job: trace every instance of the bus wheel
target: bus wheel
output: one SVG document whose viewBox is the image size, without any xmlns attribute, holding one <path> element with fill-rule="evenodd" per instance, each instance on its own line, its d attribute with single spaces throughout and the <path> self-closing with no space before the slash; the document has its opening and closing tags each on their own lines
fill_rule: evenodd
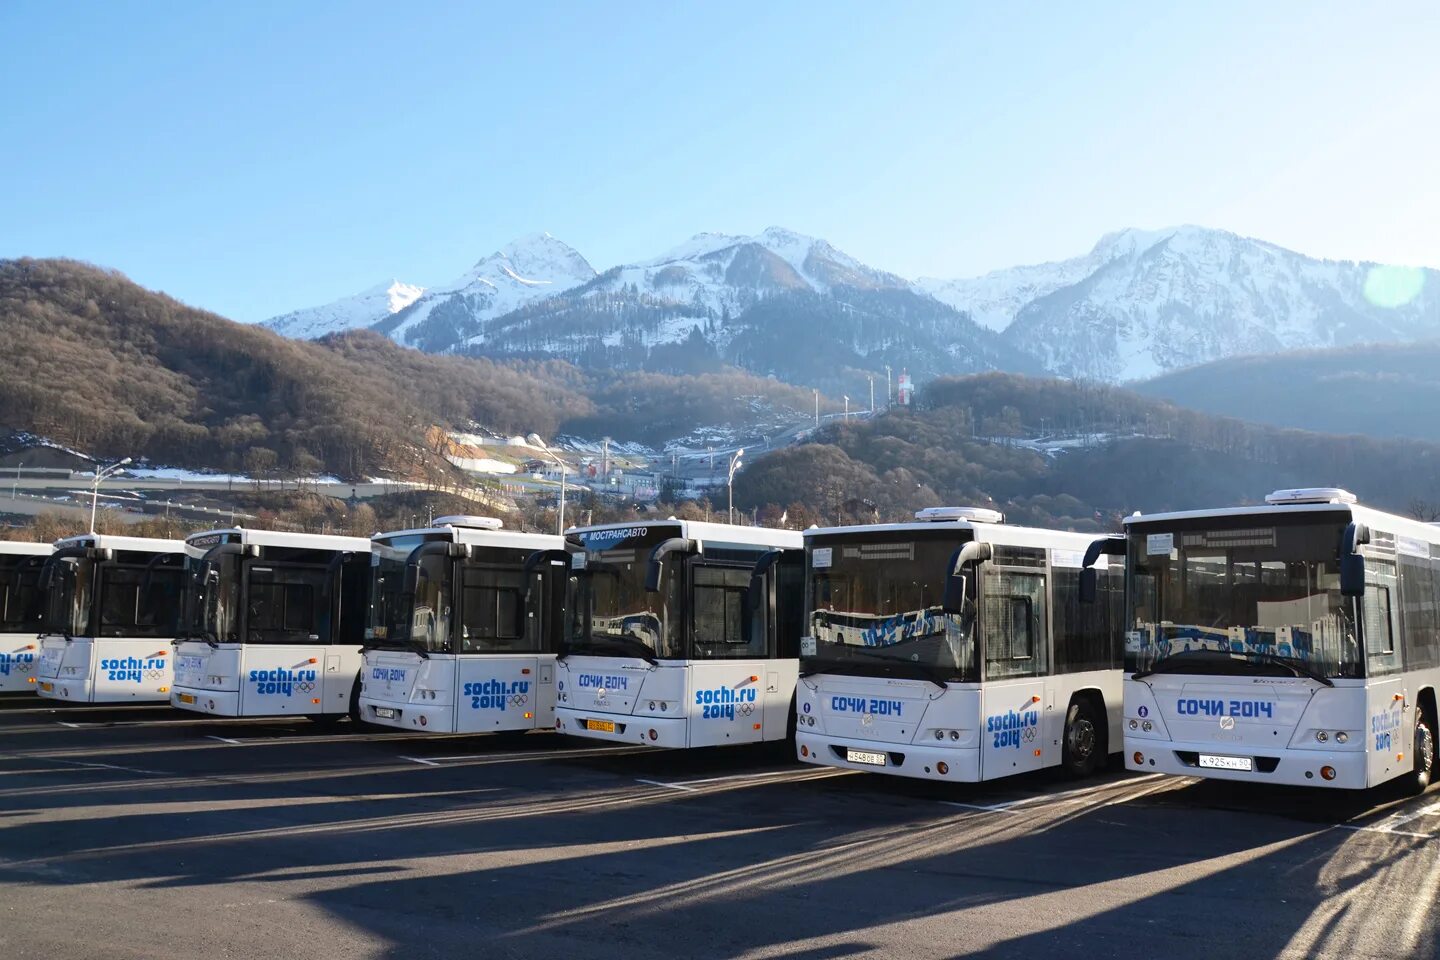
<svg viewBox="0 0 1440 960">
<path fill-rule="evenodd" d="M 1066 775 L 1075 778 L 1087 777 L 1094 774 L 1103 756 L 1102 738 L 1092 701 L 1081 696 L 1072 702 L 1067 713 L 1063 739 L 1062 766 Z"/>
<path fill-rule="evenodd" d="M 1414 735 L 1414 769 L 1407 782 L 1409 792 L 1417 795 L 1424 792 L 1430 785 L 1435 761 L 1435 741 L 1432 726 L 1433 722 L 1426 711 L 1422 709 L 1417 712 L 1417 717 Z"/>
</svg>

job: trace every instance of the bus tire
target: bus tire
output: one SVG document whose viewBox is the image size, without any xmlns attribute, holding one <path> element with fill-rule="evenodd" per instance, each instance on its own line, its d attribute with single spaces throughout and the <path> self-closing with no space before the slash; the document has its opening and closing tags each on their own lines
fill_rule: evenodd
<svg viewBox="0 0 1440 960">
<path fill-rule="evenodd" d="M 1078 779 L 1092 776 L 1097 770 L 1104 755 L 1104 736 L 1093 700 L 1085 696 L 1078 696 L 1071 703 L 1067 712 L 1062 742 L 1062 769 L 1067 777 Z"/>
<path fill-rule="evenodd" d="M 1434 722 L 1427 709 L 1422 708 L 1417 711 L 1413 743 L 1414 765 L 1412 773 L 1406 778 L 1407 792 L 1416 795 L 1423 793 L 1431 784 L 1435 763 L 1435 747 Z"/>
</svg>

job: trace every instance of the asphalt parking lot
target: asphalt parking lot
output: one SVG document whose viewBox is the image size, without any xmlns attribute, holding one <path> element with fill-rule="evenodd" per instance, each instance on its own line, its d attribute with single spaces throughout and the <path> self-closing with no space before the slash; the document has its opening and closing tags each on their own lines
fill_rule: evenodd
<svg viewBox="0 0 1440 960">
<path fill-rule="evenodd" d="M 24 698 L 0 704 L 0 945 L 6 958 L 263 958 L 462 957 L 655 958 L 1044 957 L 1412 957 L 1436 954 L 1440 790 L 1419 799 L 1239 787 L 1114 773 L 1080 784 L 1039 776 L 984 785 L 940 785 L 797 766 L 771 750 L 670 753 L 588 745 L 542 733 L 514 739 L 412 735 L 283 721 L 211 720 L 151 707 L 57 709 Z"/>
</svg>

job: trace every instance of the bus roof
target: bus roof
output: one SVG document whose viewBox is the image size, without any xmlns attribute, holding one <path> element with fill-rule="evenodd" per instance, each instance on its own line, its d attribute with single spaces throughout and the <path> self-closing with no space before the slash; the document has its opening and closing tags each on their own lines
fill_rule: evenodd
<svg viewBox="0 0 1440 960">
<path fill-rule="evenodd" d="M 50 544 L 25 541 L 0 541 L 0 555 L 37 556 L 45 556 L 51 554 L 55 548 Z"/>
<path fill-rule="evenodd" d="M 1440 543 L 1440 526 L 1390 513 L 1356 503 L 1328 502 L 1324 503 L 1278 503 L 1169 512 L 1146 515 L 1133 515 L 1124 519 L 1125 526 L 1214 518 L 1249 518 L 1258 519 L 1309 513 L 1326 514 L 1348 514 L 1355 520 L 1391 533 L 1400 534 L 1433 543 Z"/>
<path fill-rule="evenodd" d="M 190 534 L 186 539 L 187 544 L 213 539 L 218 543 L 223 537 L 226 542 L 236 542 L 247 545 L 289 547 L 303 549 L 368 552 L 370 548 L 369 538 L 339 535 L 300 533 L 235 527 L 218 529 Z"/>
<path fill-rule="evenodd" d="M 947 520 L 851 525 L 825 528 L 813 527 L 804 531 L 805 538 L 873 533 L 902 533 L 909 534 L 936 531 L 972 531 L 976 540 L 1003 545 L 1020 546 L 1059 546 L 1071 549 L 1083 549 L 1100 537 L 1105 537 L 1105 533 L 1087 533 L 1015 526 L 1002 523 Z"/>
<path fill-rule="evenodd" d="M 529 533 L 499 529 L 447 525 L 443 526 L 409 529 L 379 533 L 373 536 L 370 540 L 386 542 L 400 537 L 421 536 L 484 547 L 530 550 L 565 549 L 565 540 L 560 535 Z"/>
<path fill-rule="evenodd" d="M 676 519 L 650 520 L 569 528 L 567 535 L 603 530 L 663 527 L 679 528 L 681 537 L 701 542 L 741 544 L 787 549 L 799 549 L 804 545 L 802 532 L 770 528 Z"/>
<path fill-rule="evenodd" d="M 54 545 L 55 550 L 94 547 L 100 549 L 110 549 L 140 552 L 167 553 L 183 553 L 185 545 L 184 540 L 134 537 L 118 535 L 88 533 L 57 540 Z"/>
</svg>

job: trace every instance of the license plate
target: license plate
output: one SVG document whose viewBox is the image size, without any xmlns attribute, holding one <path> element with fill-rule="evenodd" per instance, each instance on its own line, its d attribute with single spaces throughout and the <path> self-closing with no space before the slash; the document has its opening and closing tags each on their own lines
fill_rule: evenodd
<svg viewBox="0 0 1440 960">
<path fill-rule="evenodd" d="M 849 762 L 878 766 L 885 766 L 887 761 L 884 753 L 862 751 L 851 749 L 847 749 L 846 757 Z"/>
<path fill-rule="evenodd" d="M 192 704 L 196 703 L 196 698 L 194 695 L 186 694 L 178 694 L 178 699 L 181 703 Z"/>
<path fill-rule="evenodd" d="M 1233 757 L 1208 755 L 1200 754 L 1198 760 L 1199 766 L 1205 768 L 1244 771 L 1253 771 L 1253 759 L 1248 757 Z"/>
<path fill-rule="evenodd" d="M 375 707 L 374 710 L 375 716 L 379 718 L 394 719 L 396 715 L 396 712 L 394 708 L 382 707 Z"/>
<path fill-rule="evenodd" d="M 39 687 L 46 692 L 53 692 L 53 683 L 47 682 L 42 682 Z"/>
<path fill-rule="evenodd" d="M 586 719 L 586 729 L 596 731 L 608 733 L 615 733 L 616 727 L 613 721 L 604 720 Z"/>
</svg>

